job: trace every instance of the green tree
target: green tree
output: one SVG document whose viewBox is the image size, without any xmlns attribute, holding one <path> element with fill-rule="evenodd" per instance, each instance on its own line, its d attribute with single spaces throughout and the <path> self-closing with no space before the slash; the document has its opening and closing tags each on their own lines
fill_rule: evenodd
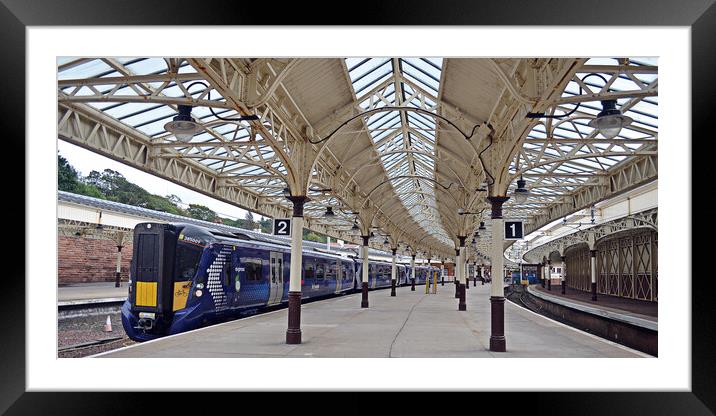
<svg viewBox="0 0 716 416">
<path fill-rule="evenodd" d="M 309 229 L 304 229 L 303 232 L 303 240 L 313 241 L 316 242 L 325 243 L 328 241 L 327 240 L 326 236 L 307 230 Z"/>
<path fill-rule="evenodd" d="M 65 158 L 58 154 L 58 189 L 63 191 L 72 192 L 76 192 L 78 181 L 79 174 L 69 163 Z"/>
<path fill-rule="evenodd" d="M 187 212 L 190 217 L 201 220 L 213 222 L 217 218 L 217 214 L 209 208 L 205 206 L 197 204 L 190 204 Z"/>
<path fill-rule="evenodd" d="M 151 194 L 147 196 L 147 200 L 144 206 L 149 209 L 180 215 L 186 216 L 187 214 L 184 210 L 180 208 L 174 203 L 170 199 L 156 195 L 151 195 Z"/>
<path fill-rule="evenodd" d="M 89 196 L 97 198 L 106 199 L 103 193 L 95 187 L 84 182 L 77 171 L 65 158 L 58 154 L 58 190 Z"/>
<path fill-rule="evenodd" d="M 271 233 L 272 229 L 272 222 L 270 219 L 266 219 L 262 217 L 260 221 L 260 227 L 262 232 L 265 233 Z"/>
<path fill-rule="evenodd" d="M 91 171 L 89 175 L 85 178 L 85 182 L 96 187 L 106 196 L 108 200 L 141 207 L 149 208 L 150 193 L 139 186 L 128 181 L 121 173 L 106 168 L 103 172 Z"/>
</svg>

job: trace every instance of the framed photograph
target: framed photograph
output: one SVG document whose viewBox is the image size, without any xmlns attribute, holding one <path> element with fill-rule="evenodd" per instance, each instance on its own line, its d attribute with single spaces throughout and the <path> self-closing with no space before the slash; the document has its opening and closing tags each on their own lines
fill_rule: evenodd
<svg viewBox="0 0 716 416">
<path fill-rule="evenodd" d="M 187 391 L 298 391 L 302 406 L 321 398 L 317 395 L 303 397 L 304 391 L 406 391 L 420 393 L 410 400 L 393 399 L 388 406 L 396 411 L 423 410 L 423 393 L 461 391 L 467 393 L 455 401 L 466 403 L 466 411 L 485 410 L 487 401 L 498 402 L 504 411 L 532 412 L 537 414 L 687 414 L 712 415 L 716 413 L 716 364 L 713 355 L 716 303 L 712 302 L 709 275 L 701 264 L 708 259 L 705 248 L 709 245 L 690 241 L 692 220 L 704 215 L 690 199 L 707 188 L 694 187 L 694 178 L 708 177 L 709 162 L 694 161 L 691 155 L 709 153 L 709 144 L 697 137 L 708 137 L 706 109 L 715 95 L 713 79 L 716 8 L 711 0 L 687 3 L 613 0 L 591 3 L 536 1 L 507 3 L 498 1 L 461 2 L 446 8 L 424 2 L 405 4 L 354 5 L 364 12 L 370 10 L 373 21 L 365 21 L 357 12 L 336 16 L 326 27 L 308 5 L 239 5 L 231 2 L 26 2 L 5 0 L 0 8 L 5 56 L 1 65 L 6 99 L 3 102 L 8 155 L 24 161 L 24 193 L 17 174 L 23 168 L 7 163 L 8 195 L 18 200 L 24 194 L 24 263 L 9 256 L 4 298 L 0 303 L 2 377 L 0 377 L 0 414 L 133 414 L 152 403 L 155 407 L 159 399 L 162 412 L 206 410 L 198 403 L 187 404 Z M 440 122 L 460 130 L 469 121 L 458 91 L 447 98 L 431 82 L 440 83 L 442 59 L 499 58 L 491 63 L 505 86 L 484 85 L 525 100 L 509 81 L 505 81 L 504 68 L 528 64 L 510 62 L 511 57 L 573 58 L 579 66 L 594 58 L 590 68 L 607 68 L 597 59 L 632 56 L 638 65 L 658 68 L 658 85 L 638 74 L 624 77 L 643 87 L 640 97 L 649 97 L 658 114 L 634 106 L 635 117 L 653 117 L 660 121 L 653 131 L 646 127 L 636 129 L 634 139 L 644 141 L 662 136 L 659 356 L 645 358 L 447 358 L 449 355 L 401 360 L 349 355 L 345 358 L 227 358 L 219 353 L 188 358 L 61 358 L 58 354 L 58 248 L 62 236 L 57 232 L 61 198 L 58 197 L 57 136 L 63 136 L 65 121 L 74 125 L 80 135 L 109 134 L 103 128 L 116 126 L 120 139 L 114 147 L 126 146 L 126 153 L 117 152 L 107 157 L 124 164 L 141 164 L 118 120 L 133 120 L 135 128 L 156 124 L 177 137 L 161 145 L 177 149 L 192 140 L 196 114 L 181 98 L 161 91 L 173 86 L 166 74 L 137 66 L 139 72 L 120 74 L 124 80 L 111 86 L 81 78 L 93 78 L 81 71 L 82 65 L 103 58 L 116 64 L 112 71 L 140 62 L 141 57 L 164 58 L 187 82 L 216 82 L 223 75 L 209 68 L 203 80 L 187 75 L 180 67 L 183 56 L 190 68 L 202 66 L 202 57 L 259 57 L 253 69 L 260 72 L 261 60 L 277 59 L 278 66 L 267 65 L 266 73 L 274 72 L 259 88 L 275 92 L 270 80 L 280 87 L 283 58 L 340 58 L 341 79 L 351 94 L 374 86 L 359 84 L 374 77 L 378 84 L 381 65 L 392 66 L 386 77 L 404 76 L 407 85 L 414 85 L 402 95 L 428 106 L 430 97 L 452 102 L 455 119 L 413 125 L 401 122 L 416 131 L 438 130 Z M 106 243 L 116 257 L 117 285 L 131 266 L 129 302 L 137 310 L 136 328 L 143 332 L 156 325 L 157 307 L 176 312 L 202 296 L 217 299 L 214 290 L 224 284 L 237 293 L 222 297 L 222 302 L 239 302 L 238 291 L 258 288 L 263 266 L 274 277 L 267 306 L 276 306 L 284 300 L 290 314 L 299 311 L 302 301 L 293 304 L 289 293 L 289 263 L 277 247 L 263 261 L 256 252 L 245 258 L 232 254 L 236 246 L 211 246 L 226 261 L 197 261 L 172 278 L 171 284 L 157 286 L 152 280 L 163 273 L 134 260 L 131 252 L 121 250 L 131 240 L 138 252 L 139 238 L 129 239 L 128 229 L 116 228 L 117 242 Z M 599 251 L 586 246 L 570 254 L 581 260 L 566 260 L 563 252 L 531 252 L 534 248 L 522 243 L 535 230 L 540 195 L 522 201 L 530 210 L 531 222 L 505 217 L 505 236 L 509 235 L 519 259 L 506 258 L 504 267 L 519 271 L 518 286 L 526 282 L 537 288 L 549 258 L 558 277 L 577 267 L 584 275 L 578 283 L 588 291 L 589 251 Z M 480 289 L 479 278 L 484 286 L 486 251 L 482 249 L 476 222 L 474 235 L 460 236 L 468 254 L 420 253 L 419 267 L 441 271 L 440 260 L 450 255 L 469 256 L 462 268 L 467 287 Z M 317 292 L 328 279 L 336 279 L 332 289 L 337 294 L 351 272 L 361 278 L 352 266 L 325 266 L 316 260 L 297 283 Z M 260 214 L 275 216 L 273 221 L 251 217 L 251 230 L 290 238 L 290 205 L 275 204 Z M 183 245 L 196 251 L 210 246 L 207 233 L 190 229 L 163 229 L 161 249 Z M 124 98 L 126 103 L 141 105 L 141 99 L 158 105 L 149 112 L 172 109 L 171 120 L 163 113 L 155 120 L 136 119 L 143 109 L 111 107 L 119 102 L 111 95 L 136 81 L 147 83 Z M 325 125 L 342 115 L 327 108 L 341 104 L 320 89 L 331 87 L 331 79 L 310 84 L 315 94 L 322 94 L 323 128 L 316 131 L 306 128 L 299 133 L 313 139 L 328 134 Z M 82 113 L 73 110 L 89 101 L 81 96 L 96 94 L 107 112 L 94 129 L 82 125 Z M 422 239 L 399 242 L 376 229 L 373 244 L 409 259 Z M 327 214 L 351 219 L 343 225 L 347 233 L 359 222 L 336 207 L 307 205 L 307 227 L 321 228 L 320 221 L 311 221 Z M 593 173 L 584 165 L 574 170 L 533 171 L 525 177 L 528 188 L 535 188 L 548 173 L 589 177 Z M 525 152 L 504 170 L 522 182 L 520 163 L 540 165 Z M 194 189 L 208 195 L 220 186 L 230 187 L 232 178 L 210 184 L 204 190 L 200 171 L 194 178 Z M 221 218 L 195 217 L 215 223 L 218 238 L 230 236 L 230 228 Z M 225 117 L 246 112 L 239 101 L 218 110 Z M 267 180 L 255 186 L 280 195 L 289 189 Z M 339 397 L 334 406 L 349 406 L 351 412 L 363 396 Z M 397 273 L 398 283 L 409 287 L 410 269 L 406 262 Z M 376 268 L 391 286 L 389 255 Z M 616 111 L 602 100 L 602 107 L 586 114 L 595 118 Z M 429 157 L 419 158 L 402 176 L 431 164 Z M 338 189 L 314 189 L 313 205 Z M 215 157 L 208 145 L 184 158 Z M 564 201 L 564 223 L 578 205 L 577 200 Z M 454 70 L 453 79 L 464 77 L 464 83 L 482 73 Z M 176 178 L 165 178 L 181 186 L 185 177 L 192 174 L 175 167 Z M 485 328 L 506 324 L 489 320 L 495 305 L 482 315 Z M 383 63 L 362 57 L 425 57 L 422 61 L 393 58 Z M 644 293 L 626 296 L 656 301 L 655 286 Z M 564 100 L 566 106 L 537 109 L 544 112 L 569 110 L 577 101 Z M 514 79 L 539 91 L 542 79 Z M 489 123 L 476 132 L 492 139 L 497 136 Z M 585 126 L 573 120 L 568 134 L 581 135 Z M 58 87 L 76 88 L 71 96 L 58 100 Z M 521 255 L 529 262 L 530 279 L 522 278 Z M 287 174 L 269 163 L 263 165 L 267 175 Z M 534 58 L 533 66 L 543 65 L 547 72 L 562 69 Z M 87 220 L 105 231 L 113 226 L 104 220 Z M 210 96 L 189 96 L 193 103 L 211 103 Z M 349 239 L 337 234 L 340 248 L 352 249 Z M 290 317 L 286 344 L 296 343 Z M 289 93 L 279 105 L 299 107 Z M 575 229 L 590 220 L 575 217 L 569 223 Z M 208 278 L 192 282 L 201 264 Z M 437 399 L 436 412 L 451 408 L 453 405 Z M 373 151 L 387 151 L 382 163 L 388 163 L 395 150 L 376 148 Z M 267 396 L 244 395 L 239 400 L 266 400 Z M 476 156 L 474 170 L 491 164 Z M 289 401 L 275 410 L 287 411 L 298 404 Z M 331 251 L 331 237 L 316 252 Z M 544 299 L 557 295 L 557 289 L 544 289 Z M 263 181 L 254 171 L 245 171 L 250 180 Z M 648 280 L 655 285 L 657 268 L 654 264 Z M 617 163 L 627 152 L 607 154 Z M 327 328 L 325 323 L 309 322 L 307 328 Z M 495 102 L 488 111 L 508 113 Z M 592 85 L 582 77 L 578 93 Z M 596 145 L 610 146 L 606 132 Z M 547 122 L 544 136 L 557 137 Z M 134 394 L 136 392 L 170 392 L 172 395 Z M 351 73 L 351 69 L 374 65 L 376 68 Z M 422 99 L 418 89 L 436 90 Z M 422 226 L 436 240 L 432 224 Z M 422 116 L 404 111 L 405 120 Z M 489 351 L 500 351 L 491 337 Z M 505 135 L 515 126 L 498 126 Z M 430 282 L 420 281 L 428 297 Z M 249 119 L 267 128 L 269 121 Z M 78 140 L 65 140 L 91 151 Z M 550 285 L 560 284 L 547 271 Z M 435 279 L 433 292 L 444 290 Z M 489 174 L 491 190 L 498 181 Z M 415 151 L 429 154 L 430 145 Z M 258 198 L 243 205 L 265 203 Z M 648 241 L 650 250 L 656 251 L 656 242 Z M 216 157 L 216 164 L 232 162 Z M 262 134 L 273 135 L 273 125 Z M 430 187 L 443 186 L 437 178 Z M 549 196 L 549 185 L 539 189 Z M 405 193 L 423 193 L 422 187 Z M 263 152 L 257 159 L 274 156 Z M 459 284 L 455 286 L 455 297 L 459 298 Z M 648 88 L 659 88 L 657 97 Z M 161 231 L 151 227 L 152 237 Z M 631 62 L 616 60 L 623 67 Z M 153 94 L 140 89 L 153 87 Z M 359 250 L 349 260 L 359 259 Z M 498 273 L 486 272 L 494 280 Z"/>
</svg>

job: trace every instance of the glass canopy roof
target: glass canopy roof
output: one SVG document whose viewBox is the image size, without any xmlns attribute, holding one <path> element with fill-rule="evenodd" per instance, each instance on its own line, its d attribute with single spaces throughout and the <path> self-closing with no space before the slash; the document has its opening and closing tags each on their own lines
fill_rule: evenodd
<svg viewBox="0 0 716 416">
<path fill-rule="evenodd" d="M 511 199 L 504 205 L 513 217 L 526 218 L 567 197 L 578 187 L 598 183 L 598 177 L 628 159 L 631 154 L 651 150 L 655 152 L 658 134 L 658 96 L 617 99 L 617 109 L 634 121 L 628 126 L 623 128 L 615 138 L 610 140 L 603 139 L 588 123 L 603 109 L 598 101 L 582 102 L 571 116 L 559 119 L 543 119 L 529 132 L 521 151 L 510 166 L 510 173 L 524 172 L 523 177 L 531 194 L 524 203 L 517 204 Z M 562 97 L 568 99 L 587 93 L 619 92 L 641 90 L 658 85 L 658 73 L 636 73 L 620 74 L 578 71 L 562 93 Z M 607 58 L 592 58 L 585 63 L 584 68 L 621 65 L 623 60 Z M 574 110 L 577 104 L 572 102 L 566 102 L 552 108 L 550 114 L 555 115 L 566 114 Z M 630 66 L 656 66 L 656 58 L 629 59 Z M 513 192 L 517 184 L 513 183 L 509 191 Z"/>
<path fill-rule="evenodd" d="M 452 241 L 441 225 L 435 199 L 435 146 L 436 124 L 432 118 L 421 113 L 398 111 L 384 111 L 365 117 L 365 124 L 380 158 L 387 177 L 401 202 L 417 224 L 434 237 L 449 245 Z M 361 109 L 368 110 L 385 107 L 406 106 L 417 108 L 430 108 L 433 112 L 437 111 L 437 98 L 439 94 L 442 65 L 442 58 L 346 58 L 345 62 L 355 95 Z"/>
<path fill-rule="evenodd" d="M 249 122 L 232 120 L 241 115 L 185 58 L 147 58 L 143 57 L 83 58 L 62 57 L 57 60 L 58 98 L 60 102 L 91 108 L 139 133 L 150 143 L 154 156 L 168 160 L 187 159 L 200 164 L 229 185 L 252 192 L 272 204 L 291 207 L 284 195 L 288 171 L 277 154 L 276 142 L 251 129 Z M 658 134 L 658 75 L 656 58 L 593 58 L 587 60 L 573 75 L 558 99 L 545 110 L 548 115 L 567 116 L 537 119 L 509 164 L 509 173 L 513 176 L 508 195 L 514 191 L 516 179 L 523 177 L 532 193 L 524 203 L 517 204 L 512 197 L 505 205 L 505 217 L 527 219 L 545 212 L 549 207 L 567 200 L 577 190 L 600 183 L 601 178 L 638 156 L 656 154 Z M 424 233 L 451 248 L 454 244 L 444 225 L 445 218 L 438 209 L 440 202 L 436 191 L 437 131 L 436 120 L 426 113 L 442 113 L 445 105 L 441 102 L 449 58 L 352 58 L 336 59 L 348 76 L 354 106 L 363 112 L 388 107 L 413 107 L 425 112 L 387 110 L 374 111 L 363 117 L 363 128 L 367 131 L 386 179 L 381 190 L 392 188 L 393 197 Z M 614 96 L 619 110 L 634 121 L 613 138 L 604 139 L 588 124 L 602 109 L 598 99 L 586 99 L 587 95 Z M 181 142 L 163 127 L 177 115 L 178 104 L 192 102 L 191 116 L 206 127 L 187 142 Z M 309 192 L 313 200 L 307 207 L 308 216 L 319 217 L 326 206 L 340 207 L 341 203 L 337 197 L 315 189 Z M 348 229 L 354 220 L 350 213 L 335 208 L 336 217 L 326 223 Z M 281 85 L 289 101 L 304 91 L 290 91 L 285 81 Z M 262 121 L 267 132 L 281 140 L 282 131 L 273 131 L 271 122 Z M 265 109 L 256 107 L 257 115 L 263 118 Z M 295 70 L 288 76 L 304 76 Z M 259 60 L 245 59 L 251 66 Z M 311 106 L 310 100 L 301 104 Z"/>
<path fill-rule="evenodd" d="M 179 83 L 175 82 L 117 83 L 117 77 L 137 75 L 155 75 L 168 74 L 169 60 L 161 58 L 120 58 L 86 59 L 58 58 L 58 79 L 61 93 L 71 96 L 112 96 L 120 102 L 89 101 L 89 105 L 157 141 L 171 146 L 183 157 L 195 160 L 223 176 L 235 178 L 242 177 L 241 183 L 264 195 L 281 195 L 285 185 L 277 176 L 286 174 L 285 167 L 276 159 L 273 147 L 256 142 L 250 146 L 245 146 L 256 137 L 251 136 L 247 122 L 224 122 L 217 117 L 230 119 L 240 116 L 236 110 L 225 108 L 216 108 L 213 112 L 207 107 L 197 106 L 192 109 L 192 117 L 209 127 L 195 136 L 187 143 L 181 143 L 163 128 L 177 113 L 176 105 L 136 102 L 121 102 L 123 96 L 128 100 L 146 94 L 158 94 L 168 97 L 188 97 L 214 101 L 217 107 L 226 107 L 224 99 L 216 90 L 210 88 L 200 75 L 185 60 L 177 63 L 177 73 L 188 75 Z M 106 84 L 62 87 L 62 81 L 84 78 L 115 78 Z"/>
</svg>

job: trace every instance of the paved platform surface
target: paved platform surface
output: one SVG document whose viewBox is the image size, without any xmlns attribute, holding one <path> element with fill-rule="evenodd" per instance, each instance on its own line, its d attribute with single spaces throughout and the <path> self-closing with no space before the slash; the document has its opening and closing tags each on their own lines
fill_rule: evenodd
<svg viewBox="0 0 716 416">
<path fill-rule="evenodd" d="M 117 289 L 114 282 L 99 282 L 97 283 L 81 283 L 58 286 L 58 303 L 63 304 L 69 302 L 85 303 L 93 300 L 126 299 L 128 294 L 127 282 L 122 282 Z"/>
<path fill-rule="evenodd" d="M 302 305 L 303 344 L 298 345 L 285 345 L 287 310 L 283 309 L 136 345 L 104 354 L 99 357 L 396 357 L 643 357 L 647 355 L 573 329 L 505 301 L 505 317 L 507 353 L 494 353 L 489 351 L 490 322 L 489 285 L 471 287 L 467 292 L 467 312 L 457 311 L 457 301 L 454 297 L 454 285 L 438 286 L 438 294 L 424 294 L 424 287 L 413 292 L 407 287 L 398 288 L 396 297 L 390 297 L 390 290 L 371 291 L 369 296 L 370 308 L 360 308 L 360 293 Z"/>
<path fill-rule="evenodd" d="M 532 285 L 533 288 L 553 296 L 564 298 L 597 307 L 616 310 L 633 314 L 644 315 L 643 318 L 649 318 L 653 319 L 658 317 L 658 303 L 654 302 L 631 299 L 600 294 L 597 295 L 597 301 L 591 301 L 591 292 L 587 292 L 566 287 L 566 294 L 561 295 L 561 285 L 553 286 L 551 291 L 541 287 L 541 285 Z"/>
</svg>

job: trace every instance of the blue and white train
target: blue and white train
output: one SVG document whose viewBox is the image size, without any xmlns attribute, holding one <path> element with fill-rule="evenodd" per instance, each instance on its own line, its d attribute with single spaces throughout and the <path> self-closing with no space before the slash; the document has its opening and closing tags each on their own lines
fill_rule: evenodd
<svg viewBox="0 0 716 416">
<path fill-rule="evenodd" d="M 242 233 L 230 234 L 190 224 L 141 223 L 135 226 L 128 298 L 122 307 L 122 322 L 125 331 L 132 340 L 144 341 L 197 328 L 217 322 L 236 318 L 265 308 L 287 303 L 291 255 L 289 246 L 270 240 L 261 240 Z M 362 262 L 358 259 L 314 250 L 304 250 L 302 258 L 302 299 L 308 299 L 355 292 L 360 288 Z M 391 287 L 391 266 L 389 262 L 369 261 L 369 289 Z M 430 266 L 416 266 L 416 284 L 425 284 L 425 279 L 440 271 Z M 411 266 L 397 265 L 397 285 L 410 284 Z"/>
</svg>

